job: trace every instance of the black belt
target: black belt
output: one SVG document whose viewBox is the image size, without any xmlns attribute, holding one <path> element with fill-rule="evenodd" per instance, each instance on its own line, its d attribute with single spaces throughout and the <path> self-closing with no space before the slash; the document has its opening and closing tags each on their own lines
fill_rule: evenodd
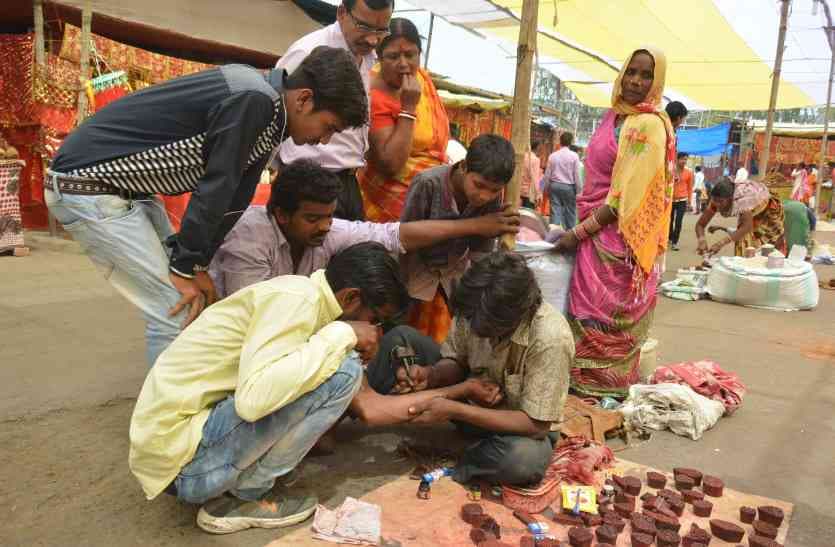
<svg viewBox="0 0 835 547">
<path fill-rule="evenodd" d="M 102 182 L 87 180 L 81 180 L 46 174 L 44 181 L 44 188 L 49 190 L 56 191 L 54 184 L 57 184 L 58 190 L 63 193 L 83 195 L 117 195 L 127 200 L 150 199 L 154 195 L 120 188 Z"/>
</svg>

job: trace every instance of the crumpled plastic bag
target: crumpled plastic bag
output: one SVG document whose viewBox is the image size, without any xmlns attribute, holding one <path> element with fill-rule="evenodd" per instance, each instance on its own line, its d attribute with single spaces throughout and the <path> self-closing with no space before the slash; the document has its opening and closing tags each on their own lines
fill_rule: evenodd
<svg viewBox="0 0 835 547">
<path fill-rule="evenodd" d="M 725 371 L 715 362 L 709 360 L 693 361 L 658 367 L 649 380 L 649 384 L 675 383 L 689 385 L 693 390 L 702 395 L 720 402 L 724 405 L 726 415 L 730 415 L 738 409 L 741 405 L 747 389 L 737 374 Z"/>
<path fill-rule="evenodd" d="M 314 538 L 330 542 L 357 545 L 379 545 L 381 532 L 381 510 L 380 506 L 361 501 L 347 496 L 342 505 L 333 512 L 320 504 L 317 507 L 312 528 Z"/>
<path fill-rule="evenodd" d="M 707 297 L 707 272 L 695 270 L 682 270 L 678 270 L 676 279 L 661 284 L 660 288 L 663 295 L 669 298 L 686 301 L 695 301 Z"/>
<path fill-rule="evenodd" d="M 725 411 L 723 404 L 698 394 L 686 385 L 666 383 L 653 385 L 636 384 L 629 387 L 629 396 L 618 410 L 623 414 L 627 429 L 646 434 L 653 430 L 659 431 L 669 429 L 679 435 L 697 440 L 721 418 Z"/>
</svg>

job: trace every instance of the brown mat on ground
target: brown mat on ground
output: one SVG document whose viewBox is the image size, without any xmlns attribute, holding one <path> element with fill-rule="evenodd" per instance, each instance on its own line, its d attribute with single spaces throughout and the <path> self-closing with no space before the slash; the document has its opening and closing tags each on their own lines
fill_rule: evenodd
<svg viewBox="0 0 835 547">
<path fill-rule="evenodd" d="M 365 501 L 382 506 L 382 525 L 383 537 L 394 545 L 398 543 L 404 547 L 464 547 L 473 545 L 469 538 L 470 526 L 460 519 L 460 507 L 469 501 L 464 487 L 447 478 L 433 485 L 431 500 L 416 499 L 418 482 L 404 476 L 362 497 Z M 692 522 L 709 531 L 709 519 L 718 518 L 736 523 L 747 531 L 742 543 L 746 545 L 753 526 L 739 522 L 739 506 L 773 505 L 783 509 L 785 517 L 777 538 L 778 543 L 784 544 L 792 517 L 793 504 L 737 491 L 725 486 L 723 498 L 705 498 L 715 504 L 710 518 L 696 518 L 689 503 L 680 519 L 682 533 L 688 531 Z M 500 502 L 485 492 L 481 502 L 485 512 L 493 516 L 502 527 L 502 540 L 512 545 L 518 545 L 520 537 L 526 534 L 526 528 Z M 631 475 L 641 478 L 644 485 L 642 492 L 656 492 L 646 486 L 646 471 L 658 471 L 669 477 L 667 488 L 673 488 L 672 474 L 625 460 L 618 460 L 611 472 L 622 476 Z M 298 530 L 271 543 L 268 547 L 313 544 L 309 528 Z M 568 528 L 541 517 L 549 526 L 551 534 L 566 542 Z M 623 547 L 631 545 L 629 524 L 618 537 L 617 545 Z M 712 547 L 735 545 L 714 537 L 711 543 Z M 709 475 L 711 469 L 701 469 Z M 328 543 L 316 542 L 324 547 Z"/>
</svg>

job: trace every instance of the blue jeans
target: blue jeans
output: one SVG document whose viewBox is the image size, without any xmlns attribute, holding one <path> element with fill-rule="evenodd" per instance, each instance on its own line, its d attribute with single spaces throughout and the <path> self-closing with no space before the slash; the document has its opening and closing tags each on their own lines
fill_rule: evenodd
<svg viewBox="0 0 835 547">
<path fill-rule="evenodd" d="M 363 371 L 359 360 L 353 353 L 341 365 L 337 372 L 317 388 L 284 407 L 254 422 L 246 422 L 236 414 L 233 395 L 216 404 L 204 426 L 201 442 L 192 461 L 185 465 L 175 480 L 178 499 L 190 503 L 202 503 L 228 492 L 241 499 L 252 501 L 257 500 L 272 489 L 277 478 L 290 472 L 303 458 L 325 432 L 332 427 L 344 413 L 360 387 Z"/>
<path fill-rule="evenodd" d="M 550 208 L 550 223 L 560 225 L 565 230 L 571 230 L 576 224 L 576 185 L 557 182 L 551 182 L 549 186 Z"/>
<path fill-rule="evenodd" d="M 160 199 L 129 201 L 115 195 L 84 195 L 63 193 L 45 190 L 45 201 L 50 211 L 81 246 L 92 261 L 116 290 L 142 311 L 145 320 L 146 354 L 148 363 L 152 366 L 159 354 L 171 343 L 181 330 L 180 326 L 187 315 L 187 309 L 172 318 L 167 312 L 180 300 L 180 294 L 170 282 L 168 269 L 169 257 L 163 241 L 174 232 Z"/>
</svg>

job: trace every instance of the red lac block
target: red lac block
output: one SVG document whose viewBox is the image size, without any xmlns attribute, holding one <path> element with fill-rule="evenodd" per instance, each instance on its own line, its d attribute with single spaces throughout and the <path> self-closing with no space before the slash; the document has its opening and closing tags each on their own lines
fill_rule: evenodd
<svg viewBox="0 0 835 547">
<path fill-rule="evenodd" d="M 689 532 L 682 539 L 682 543 L 683 547 L 693 547 L 696 545 L 705 545 L 709 544 L 712 536 L 707 531 L 700 528 L 697 524 L 693 523 Z"/>
<path fill-rule="evenodd" d="M 604 543 L 615 544 L 619 533 L 616 529 L 611 526 L 607 525 L 603 525 L 596 529 L 596 535 L 598 543 Z"/>
<path fill-rule="evenodd" d="M 632 476 L 628 476 L 623 478 L 623 490 L 628 494 L 632 496 L 639 496 L 641 492 L 642 486 L 641 480 L 637 477 Z"/>
<path fill-rule="evenodd" d="M 470 532 L 470 538 L 475 545 L 480 545 L 488 540 L 492 540 L 496 539 L 494 535 L 487 532 L 479 528 L 472 528 Z"/>
<path fill-rule="evenodd" d="M 724 541 L 731 543 L 737 543 L 741 541 L 745 534 L 745 530 L 734 523 L 718 519 L 712 519 L 710 522 L 711 533 Z"/>
<path fill-rule="evenodd" d="M 707 496 L 716 497 L 720 497 L 723 495 L 724 483 L 720 478 L 707 475 L 703 477 L 702 484 L 702 490 Z"/>
<path fill-rule="evenodd" d="M 654 538 L 657 532 L 654 520 L 644 515 L 638 514 L 633 514 L 631 521 L 631 530 L 633 534 L 638 533 L 648 535 Z"/>
<path fill-rule="evenodd" d="M 616 514 L 612 513 L 608 513 L 604 518 L 604 524 L 612 527 L 616 529 L 619 533 L 623 531 L 625 527 L 626 523 L 623 518 Z"/>
<path fill-rule="evenodd" d="M 769 538 L 763 536 L 753 535 L 749 535 L 749 547 L 782 547 L 782 545 L 775 541 Z"/>
<path fill-rule="evenodd" d="M 745 506 L 741 506 L 740 509 L 740 521 L 744 523 L 750 524 L 756 519 L 757 512 L 754 508 Z"/>
<path fill-rule="evenodd" d="M 461 515 L 463 520 L 469 524 L 474 524 L 475 517 L 483 515 L 483 509 L 480 504 L 472 503 L 464 504 L 461 508 Z"/>
<path fill-rule="evenodd" d="M 581 517 L 584 524 L 588 527 L 593 527 L 601 525 L 603 522 L 603 516 L 596 514 L 585 513 L 581 513 Z"/>
<path fill-rule="evenodd" d="M 648 486 L 655 489 L 663 489 L 666 485 L 667 479 L 665 475 L 654 471 L 648 471 L 646 477 Z"/>
<path fill-rule="evenodd" d="M 691 490 L 695 487 L 695 481 L 691 477 L 684 475 L 676 475 L 675 478 L 675 485 L 676 489 L 680 491 Z"/>
<path fill-rule="evenodd" d="M 705 500 L 695 500 L 692 505 L 694 514 L 700 517 L 710 517 L 713 508 L 713 504 L 709 501 Z"/>
<path fill-rule="evenodd" d="M 758 509 L 759 519 L 772 525 L 779 528 L 783 522 L 784 516 L 783 510 L 778 507 L 772 506 L 760 506 Z"/>
<path fill-rule="evenodd" d="M 681 539 L 679 535 L 671 530 L 660 530 L 656 537 L 656 543 L 658 547 L 677 547 L 680 545 Z"/>
<path fill-rule="evenodd" d="M 752 524 L 754 531 L 756 535 L 765 537 L 771 539 L 776 539 L 778 533 L 778 529 L 770 523 L 760 520 L 755 520 Z"/>
<path fill-rule="evenodd" d="M 703 476 L 702 472 L 698 470 L 690 468 L 680 468 L 674 468 L 673 471 L 674 476 L 684 475 L 689 477 L 693 479 L 696 486 L 698 486 L 701 484 Z"/>
<path fill-rule="evenodd" d="M 645 534 L 637 533 L 632 533 L 631 537 L 631 541 L 632 547 L 650 547 L 654 541 L 654 537 Z"/>
<path fill-rule="evenodd" d="M 584 527 L 573 527 L 569 529 L 568 537 L 571 547 L 591 547 L 593 537 L 593 533 L 588 529 Z"/>
<path fill-rule="evenodd" d="M 697 490 L 686 490 L 681 492 L 685 502 L 691 504 L 695 501 L 704 499 L 704 494 Z"/>
</svg>

